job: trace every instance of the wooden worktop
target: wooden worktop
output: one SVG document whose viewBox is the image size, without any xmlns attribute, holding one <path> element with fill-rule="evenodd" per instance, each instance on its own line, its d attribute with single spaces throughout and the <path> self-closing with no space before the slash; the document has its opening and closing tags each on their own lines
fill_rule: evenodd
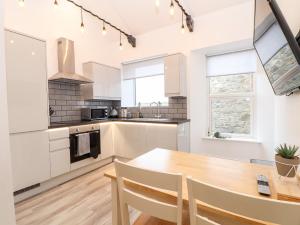
<svg viewBox="0 0 300 225">
<path fill-rule="evenodd" d="M 288 183 L 279 179 L 276 174 L 274 167 L 253 164 L 230 160 L 211 157 L 201 155 L 161 149 L 155 149 L 147 153 L 136 158 L 128 163 L 135 166 L 156 171 L 172 173 L 182 173 L 184 177 L 190 176 L 200 181 L 204 182 L 232 191 L 258 197 L 296 201 L 300 202 L 300 189 L 296 182 L 289 181 Z M 257 191 L 257 182 L 256 177 L 261 174 L 267 176 L 270 181 L 270 187 L 272 195 L 268 197 L 261 196 Z M 183 198 L 186 202 L 188 199 L 188 194 L 186 182 L 186 179 L 183 179 Z M 114 169 L 104 174 L 109 178 L 116 179 L 116 175 Z"/>
</svg>

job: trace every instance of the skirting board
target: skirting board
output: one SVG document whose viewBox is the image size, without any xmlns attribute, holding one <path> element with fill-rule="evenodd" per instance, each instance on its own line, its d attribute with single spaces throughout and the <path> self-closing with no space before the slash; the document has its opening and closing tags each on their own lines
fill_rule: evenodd
<svg viewBox="0 0 300 225">
<path fill-rule="evenodd" d="M 104 166 L 113 162 L 114 157 L 111 157 L 100 161 L 72 171 L 66 174 L 62 175 L 41 183 L 39 187 L 33 189 L 15 196 L 14 199 L 15 203 L 17 203 L 24 200 L 34 196 L 40 193 L 48 190 L 59 185 L 75 178 L 82 175 L 99 168 Z"/>
</svg>

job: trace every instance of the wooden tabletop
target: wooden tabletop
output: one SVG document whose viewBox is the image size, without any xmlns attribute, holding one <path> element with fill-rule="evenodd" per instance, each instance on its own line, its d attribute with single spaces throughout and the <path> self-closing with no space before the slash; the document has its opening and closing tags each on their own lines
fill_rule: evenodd
<svg viewBox="0 0 300 225">
<path fill-rule="evenodd" d="M 236 161 L 205 156 L 201 155 L 181 152 L 163 149 L 155 149 L 147 153 L 138 157 L 133 160 L 128 162 L 129 164 L 146 169 L 171 173 L 182 173 L 184 177 L 183 182 L 183 199 L 187 201 L 188 199 L 188 194 L 185 176 L 190 176 L 198 180 L 229 190 L 233 191 L 258 197 L 267 198 L 260 195 L 257 191 L 257 181 L 256 179 L 257 175 L 264 175 L 268 177 L 270 181 L 270 187 L 272 195 L 268 198 L 278 199 L 278 194 L 276 188 L 280 187 L 281 192 L 291 190 L 292 185 L 293 195 L 298 195 L 291 200 L 295 201 L 300 200 L 300 187 L 294 182 L 286 185 L 278 184 L 279 180 L 275 175 L 274 177 L 275 171 L 274 167 L 247 163 Z M 116 180 L 116 175 L 114 169 L 105 173 L 105 176 Z M 285 200 L 289 200 L 285 195 Z"/>
</svg>

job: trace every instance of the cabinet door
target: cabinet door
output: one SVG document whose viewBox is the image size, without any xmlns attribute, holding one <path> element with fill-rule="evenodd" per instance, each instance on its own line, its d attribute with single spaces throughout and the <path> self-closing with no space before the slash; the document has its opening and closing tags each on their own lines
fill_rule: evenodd
<svg viewBox="0 0 300 225">
<path fill-rule="evenodd" d="M 105 159 L 110 157 L 114 155 L 113 142 L 113 128 L 114 124 L 112 123 L 102 123 L 101 125 L 100 123 L 101 141 L 101 153 L 100 157 L 101 159 Z"/>
<path fill-rule="evenodd" d="M 168 96 L 174 96 L 179 95 L 180 91 L 180 55 L 178 54 L 174 54 L 176 55 L 172 55 L 165 57 L 164 63 L 165 61 L 165 95 Z"/>
<path fill-rule="evenodd" d="M 146 143 L 146 127 L 147 125 L 140 123 L 142 124 L 134 123 L 116 123 L 114 129 L 115 127 L 115 147 L 116 155 L 119 156 L 130 159 L 134 158 L 138 156 L 147 152 Z"/>
<path fill-rule="evenodd" d="M 50 153 L 51 171 L 51 177 L 55 177 L 66 173 L 70 171 L 70 149 L 68 148 L 66 149 L 58 150 Z"/>
<path fill-rule="evenodd" d="M 45 181 L 50 178 L 49 140 L 47 131 L 43 131 L 39 132 L 34 132 L 18 134 L 11 134 L 10 137 L 11 152 L 12 158 L 12 167 L 13 177 L 14 191 L 16 191 L 35 184 Z"/>
<path fill-rule="evenodd" d="M 111 68 L 111 71 L 108 77 L 107 78 L 109 81 L 109 97 L 113 99 L 121 99 L 121 76 L 120 71 L 119 69 Z"/>
<path fill-rule="evenodd" d="M 147 131 L 146 135 L 147 139 L 147 150 L 152 150 L 156 148 L 163 148 L 173 150 L 177 150 L 177 125 L 165 125 L 153 124 L 149 126 L 147 126 Z"/>
<path fill-rule="evenodd" d="M 8 103 L 8 109 L 10 133 L 15 133 L 42 130 L 46 130 L 48 126 L 48 106 L 47 83 L 46 60 L 46 46 L 45 42 L 9 31 L 6 31 L 6 63 L 7 81 Z"/>
</svg>

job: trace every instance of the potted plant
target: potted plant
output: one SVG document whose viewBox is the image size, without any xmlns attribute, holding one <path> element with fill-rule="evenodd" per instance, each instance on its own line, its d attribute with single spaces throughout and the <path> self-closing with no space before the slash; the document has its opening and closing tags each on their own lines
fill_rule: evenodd
<svg viewBox="0 0 300 225">
<path fill-rule="evenodd" d="M 300 158 L 296 155 L 299 148 L 300 147 L 294 146 L 287 146 L 287 144 L 283 144 L 276 148 L 276 151 L 277 153 L 275 157 L 277 170 L 279 175 L 289 177 L 295 177 L 298 166 L 300 163 Z"/>
</svg>

